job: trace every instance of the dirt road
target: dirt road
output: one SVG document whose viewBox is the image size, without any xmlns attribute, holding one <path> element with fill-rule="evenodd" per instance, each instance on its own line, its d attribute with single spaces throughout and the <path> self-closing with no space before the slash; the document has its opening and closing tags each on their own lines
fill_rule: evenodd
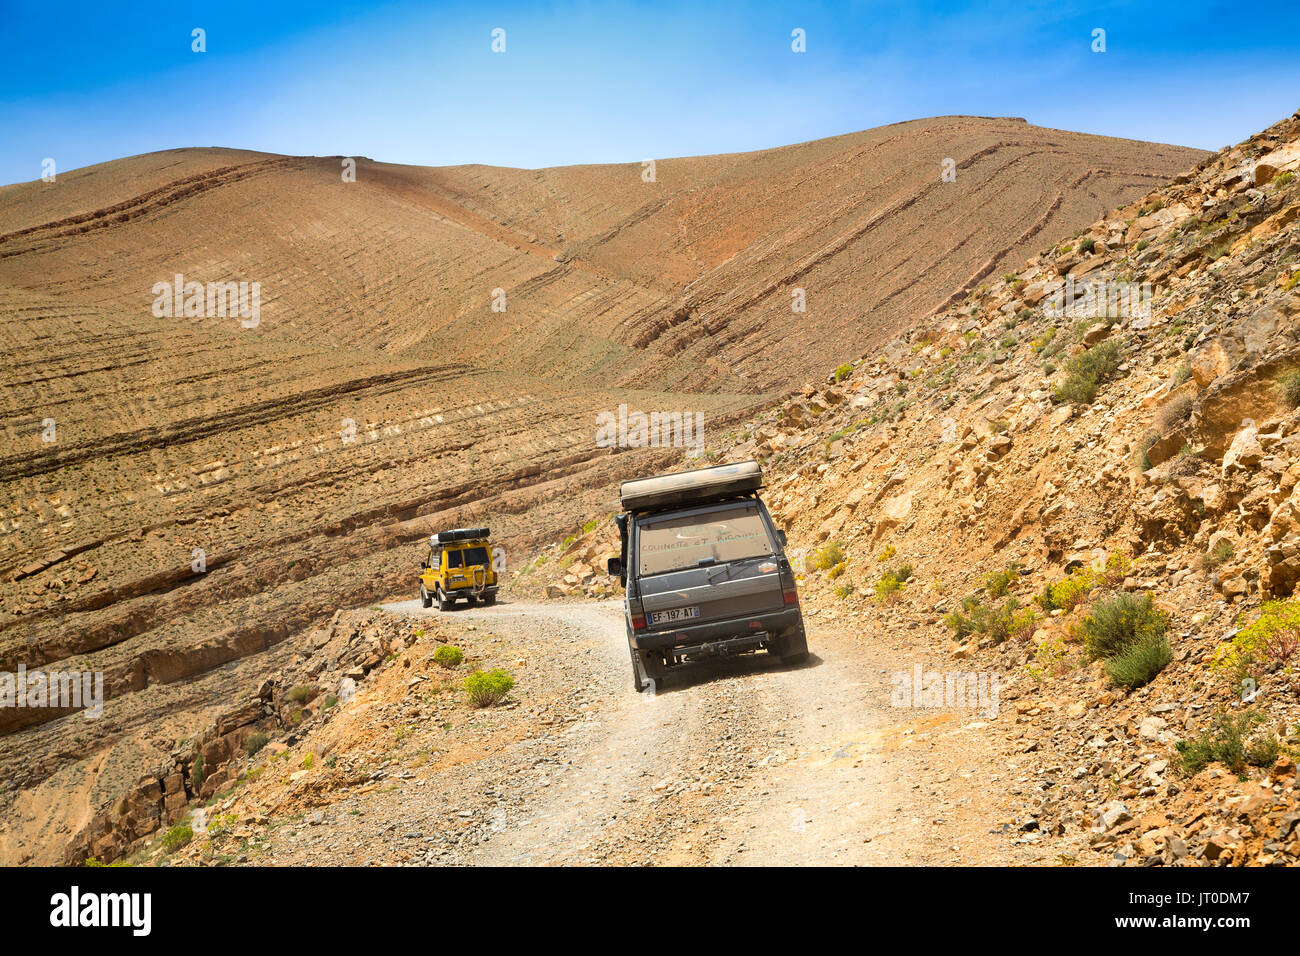
<svg viewBox="0 0 1300 956">
<path fill-rule="evenodd" d="M 1043 848 L 1017 844 L 998 800 L 1015 771 L 997 764 L 977 713 L 891 708 L 890 674 L 936 660 L 906 646 L 906 635 L 853 634 L 809 620 L 811 660 L 796 668 L 781 667 L 762 654 L 692 666 L 648 696 L 633 693 L 620 604 L 606 603 L 503 604 L 443 613 L 440 621 L 470 631 L 490 630 L 505 656 L 529 649 L 528 693 L 573 694 L 571 716 L 514 733 L 501 745 L 408 787 L 360 794 L 330 818 L 337 825 L 363 827 L 362 820 L 381 821 L 371 833 L 394 841 L 426 839 L 428 830 L 442 831 L 435 849 L 406 861 L 466 864 L 821 864 L 1026 863 L 1041 860 Z M 289 855 L 294 861 L 323 861 L 309 847 L 344 848 L 347 862 L 385 862 L 385 855 L 371 838 L 336 833 L 327 843 L 317 838 Z M 385 606 L 392 614 L 437 616 L 414 601 Z M 466 825 L 449 841 L 442 820 L 458 817 Z"/>
</svg>

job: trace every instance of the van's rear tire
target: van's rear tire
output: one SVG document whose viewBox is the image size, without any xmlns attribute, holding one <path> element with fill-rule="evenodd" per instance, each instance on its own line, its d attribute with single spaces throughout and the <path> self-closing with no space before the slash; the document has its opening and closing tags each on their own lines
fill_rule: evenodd
<svg viewBox="0 0 1300 956">
<path fill-rule="evenodd" d="M 657 661 L 652 658 L 644 659 L 635 649 L 631 649 L 634 688 L 639 693 L 644 692 L 652 684 L 657 687 L 662 684 L 666 673 L 666 667 L 661 661 Z"/>
<path fill-rule="evenodd" d="M 496 600 L 496 593 L 491 593 L 483 596 L 482 602 L 484 606 L 491 606 L 495 604 Z"/>
<path fill-rule="evenodd" d="M 809 656 L 804 628 L 802 622 L 784 632 L 776 641 L 774 649 L 783 664 L 799 664 L 805 662 Z"/>
<path fill-rule="evenodd" d="M 436 595 L 440 611 L 447 611 L 451 610 L 455 602 L 454 598 L 448 598 L 443 591 L 439 588 Z"/>
<path fill-rule="evenodd" d="M 428 609 L 432 604 L 432 597 L 428 592 L 423 580 L 420 585 L 420 598 L 422 607 Z"/>
<path fill-rule="evenodd" d="M 635 650 L 631 650 L 631 656 L 632 676 L 634 691 L 640 693 L 644 691 L 648 685 L 647 681 L 643 677 L 638 656 Z"/>
</svg>

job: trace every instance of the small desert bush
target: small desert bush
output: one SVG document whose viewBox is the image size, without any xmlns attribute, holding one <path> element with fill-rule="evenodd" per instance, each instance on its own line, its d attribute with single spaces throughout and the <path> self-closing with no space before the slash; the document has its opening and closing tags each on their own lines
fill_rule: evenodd
<svg viewBox="0 0 1300 956">
<path fill-rule="evenodd" d="M 295 703 L 302 704 L 307 702 L 312 697 L 313 689 L 310 685 L 302 684 L 294 686 L 290 689 L 287 696 L 289 700 Z"/>
<path fill-rule="evenodd" d="M 986 591 L 990 597 L 999 598 L 1004 596 L 1013 588 L 1019 577 L 1018 573 L 1019 565 L 1013 561 L 1006 569 L 985 575 L 983 582 Z"/>
<path fill-rule="evenodd" d="M 1292 598 L 1285 600 L 1272 600 L 1262 605 L 1259 616 L 1215 652 L 1210 664 L 1211 669 L 1225 676 L 1235 685 L 1248 677 L 1257 678 L 1267 670 L 1288 666 L 1300 647 L 1300 599 Z"/>
<path fill-rule="evenodd" d="M 1300 407 L 1300 369 L 1285 373 L 1279 380 L 1279 385 L 1282 396 L 1287 405 L 1292 408 Z"/>
<path fill-rule="evenodd" d="M 979 634 L 989 637 L 996 645 L 1013 638 L 1019 640 L 1027 639 L 1036 623 L 1037 617 L 1032 609 L 1022 608 L 1016 598 L 1010 597 L 1000 605 L 985 605 L 977 595 L 970 595 L 963 600 L 959 609 L 945 615 L 944 622 L 954 633 L 954 637 L 960 640 L 972 634 Z"/>
<path fill-rule="evenodd" d="M 1201 558 L 1201 565 L 1206 570 L 1213 570 L 1232 558 L 1236 551 L 1231 541 L 1222 538 Z"/>
<path fill-rule="evenodd" d="M 1211 763 L 1218 762 L 1234 773 L 1242 774 L 1249 763 L 1261 761 L 1258 765 L 1265 766 L 1276 760 L 1277 737 L 1273 737 L 1273 749 L 1266 743 L 1248 740 L 1251 730 L 1264 720 L 1263 716 L 1255 712 L 1244 712 L 1235 715 L 1220 711 L 1215 717 L 1210 727 L 1195 737 L 1179 741 L 1175 744 L 1177 767 L 1185 775 L 1194 775 Z M 1269 756 L 1271 750 L 1272 758 L 1263 763 Z"/>
<path fill-rule="evenodd" d="M 1057 387 L 1054 396 L 1058 402 L 1091 403 L 1101 385 L 1112 377 L 1117 370 L 1121 360 L 1122 347 L 1119 341 L 1112 339 L 1097 345 L 1071 358 L 1066 364 L 1067 378 Z"/>
<path fill-rule="evenodd" d="M 1093 603 L 1076 629 L 1090 660 L 1107 660 L 1115 657 L 1132 647 L 1166 635 L 1169 623 L 1167 615 L 1156 607 L 1149 592 L 1140 594 L 1121 593 L 1109 598 L 1104 598 Z"/>
<path fill-rule="evenodd" d="M 1091 237 L 1087 237 L 1080 242 L 1078 246 L 1078 251 L 1082 253 L 1090 253 L 1094 251 L 1095 247 L 1095 240 Z"/>
<path fill-rule="evenodd" d="M 437 648 L 433 655 L 433 660 L 439 665 L 445 668 L 454 668 L 464 661 L 464 655 L 460 648 L 450 645 L 442 645 Z"/>
<path fill-rule="evenodd" d="M 189 843 L 193 838 L 193 832 L 192 827 L 186 824 L 179 824 L 172 827 L 165 832 L 162 839 L 162 846 L 166 852 L 174 852 Z"/>
<path fill-rule="evenodd" d="M 1149 451 L 1160 437 L 1153 431 L 1148 431 L 1141 436 L 1134 447 L 1132 459 L 1133 466 L 1137 471 L 1142 472 L 1149 470 L 1152 466 L 1149 456 Z"/>
<path fill-rule="evenodd" d="M 1132 690 L 1147 684 L 1172 661 L 1172 649 L 1166 635 L 1147 635 L 1104 662 L 1104 669 L 1112 686 Z"/>
<path fill-rule="evenodd" d="M 812 551 L 806 559 L 806 570 L 828 570 L 846 561 L 842 545 L 838 542 L 832 541 L 821 547 Z"/>
<path fill-rule="evenodd" d="M 854 593 L 854 587 L 852 583 L 846 582 L 836 587 L 834 592 L 838 598 L 842 600 L 847 599 L 850 595 Z"/>
<path fill-rule="evenodd" d="M 849 376 L 852 371 L 852 367 L 850 363 L 845 363 L 836 368 L 834 375 L 834 381 L 838 383 Z"/>
<path fill-rule="evenodd" d="M 911 564 L 902 564 L 895 568 L 885 571 L 874 587 L 876 601 L 883 603 L 893 600 L 912 576 L 913 570 Z"/>
<path fill-rule="evenodd" d="M 1045 611 L 1060 610 L 1068 612 L 1085 600 L 1090 592 L 1101 583 L 1100 575 L 1088 568 L 1077 568 L 1063 580 L 1045 585 L 1043 589 L 1035 598 L 1035 602 Z"/>
<path fill-rule="evenodd" d="M 463 686 L 472 704 L 481 708 L 496 704 L 503 701 L 515 684 L 513 678 L 502 669 L 494 669 L 489 671 L 478 671 L 465 678 Z"/>
<path fill-rule="evenodd" d="M 244 749 L 249 756 L 252 756 L 259 752 L 270 740 L 270 736 L 267 732 L 258 731 L 249 736 L 244 742 Z"/>
<path fill-rule="evenodd" d="M 1119 551 L 1108 556 L 1099 570 L 1089 567 L 1077 567 L 1063 580 L 1047 584 L 1034 600 L 1044 611 L 1061 610 L 1068 612 L 1084 601 L 1094 589 L 1115 584 L 1123 580 L 1133 568 L 1134 560 Z"/>
<path fill-rule="evenodd" d="M 1168 434 L 1171 429 L 1185 421 L 1191 414 L 1193 407 L 1193 399 L 1185 394 L 1176 397 L 1162 407 L 1157 414 L 1155 420 L 1155 426 L 1161 435 Z"/>
</svg>

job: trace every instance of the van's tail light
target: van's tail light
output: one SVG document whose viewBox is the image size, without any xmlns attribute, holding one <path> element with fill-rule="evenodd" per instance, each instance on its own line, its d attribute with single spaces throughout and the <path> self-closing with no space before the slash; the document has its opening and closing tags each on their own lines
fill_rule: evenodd
<svg viewBox="0 0 1300 956">
<path fill-rule="evenodd" d="M 633 630 L 643 630 L 646 626 L 646 618 L 644 614 L 633 614 L 631 617 L 632 626 Z"/>
<path fill-rule="evenodd" d="M 798 604 L 798 594 L 796 586 L 790 585 L 783 589 L 784 605 L 793 605 Z"/>
</svg>

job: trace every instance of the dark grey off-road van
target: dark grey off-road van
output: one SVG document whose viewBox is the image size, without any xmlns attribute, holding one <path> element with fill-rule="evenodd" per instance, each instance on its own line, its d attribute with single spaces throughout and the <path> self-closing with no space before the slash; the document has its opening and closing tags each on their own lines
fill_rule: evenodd
<svg viewBox="0 0 1300 956">
<path fill-rule="evenodd" d="M 619 492 L 625 513 L 616 517 L 621 539 L 621 557 L 609 559 L 608 569 L 626 589 L 625 612 L 635 688 L 640 692 L 682 661 L 765 649 L 785 662 L 799 662 L 807 658 L 807 646 L 793 570 L 784 553 L 785 533 L 776 529 L 758 493 L 763 478 L 758 463 L 749 461 L 625 482 Z"/>
</svg>

